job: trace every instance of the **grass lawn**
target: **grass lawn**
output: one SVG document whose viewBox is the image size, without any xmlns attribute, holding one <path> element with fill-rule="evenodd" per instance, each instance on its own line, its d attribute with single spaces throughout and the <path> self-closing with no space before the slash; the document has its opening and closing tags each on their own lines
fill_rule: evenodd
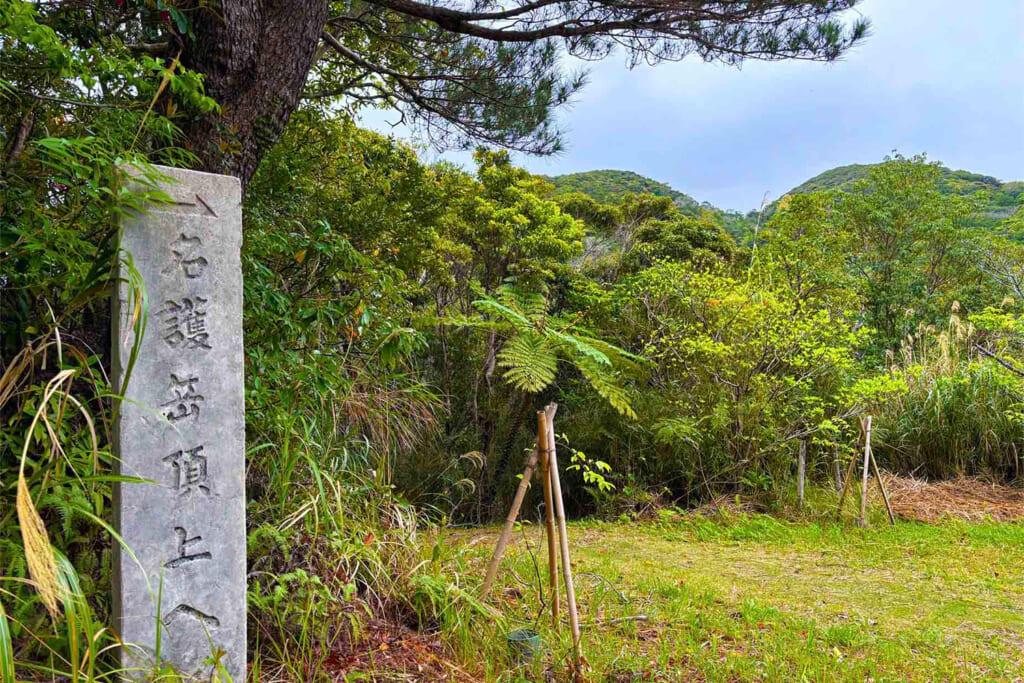
<svg viewBox="0 0 1024 683">
<path fill-rule="evenodd" d="M 871 530 L 824 522 L 789 523 L 767 515 L 741 515 L 717 519 L 665 515 L 658 522 L 577 523 L 569 526 L 589 681 L 1024 681 L 1024 525 L 1010 523 L 950 521 L 935 525 L 901 522 L 893 529 L 877 517 Z M 547 591 L 546 551 L 539 527 L 531 526 L 517 532 L 495 592 L 508 624 L 495 624 L 488 635 L 477 627 L 453 630 L 458 656 L 491 681 L 541 680 L 563 670 L 571 647 L 567 626 L 555 635 L 548 613 L 538 620 L 538 577 Z M 509 666 L 503 634 L 511 629 L 535 627 L 544 639 L 546 655 L 525 669 Z M 482 573 L 496 536 L 496 532 L 461 538 L 458 543 Z M 644 614 L 646 621 L 612 621 Z"/>
</svg>

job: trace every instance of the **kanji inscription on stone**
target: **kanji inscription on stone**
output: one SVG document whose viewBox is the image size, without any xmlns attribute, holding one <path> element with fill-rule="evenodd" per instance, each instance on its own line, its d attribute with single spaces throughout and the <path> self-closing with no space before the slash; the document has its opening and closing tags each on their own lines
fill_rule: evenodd
<svg viewBox="0 0 1024 683">
<path fill-rule="evenodd" d="M 120 475 L 142 478 L 146 483 L 120 483 L 114 487 L 118 531 L 135 556 L 121 549 L 114 558 L 115 628 L 126 645 L 122 660 L 131 678 L 145 679 L 157 665 L 157 632 L 160 628 L 160 665 L 169 664 L 190 679 L 210 680 L 213 662 L 218 660 L 236 682 L 246 680 L 246 591 L 244 457 L 244 394 L 243 377 L 240 183 L 233 177 L 156 167 L 167 178 L 156 181 L 173 202 L 152 205 L 144 212 L 121 221 L 121 269 L 112 325 L 115 386 L 120 387 L 128 376 L 115 436 Z M 135 346 L 140 314 L 128 282 L 133 268 L 144 282 L 149 303 L 144 334 Z M 136 169 L 126 168 L 126 183 L 139 184 L 142 176 Z"/>
</svg>

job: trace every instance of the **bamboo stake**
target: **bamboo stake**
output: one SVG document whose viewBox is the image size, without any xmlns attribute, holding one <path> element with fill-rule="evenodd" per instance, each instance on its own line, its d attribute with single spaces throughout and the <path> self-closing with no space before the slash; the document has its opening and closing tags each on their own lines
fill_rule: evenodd
<svg viewBox="0 0 1024 683">
<path fill-rule="evenodd" d="M 563 500 L 558 469 L 556 450 L 553 441 L 553 418 L 557 409 L 557 404 L 551 403 L 545 410 L 545 417 L 551 445 L 549 456 L 549 464 L 551 476 L 552 490 L 558 522 L 563 578 L 565 585 L 567 606 L 573 639 L 575 675 L 579 677 L 582 672 L 582 650 L 579 623 L 570 558 Z"/>
<path fill-rule="evenodd" d="M 873 448 L 870 451 L 870 459 L 876 479 L 884 500 L 890 522 L 894 527 L 896 523 L 894 515 L 887 492 L 884 486 L 877 463 L 873 455 Z"/>
<path fill-rule="evenodd" d="M 801 440 L 800 443 L 798 459 L 798 508 L 802 510 L 804 503 L 804 490 L 806 467 L 806 440 Z"/>
<path fill-rule="evenodd" d="M 538 450 L 536 446 L 531 453 L 505 522 L 504 528 L 496 546 L 481 591 L 481 597 L 486 597 L 489 593 L 497 573 L 501 558 L 510 537 L 522 503 L 531 480 L 533 472 L 538 462 Z"/>
<path fill-rule="evenodd" d="M 837 520 L 841 517 L 844 501 L 850 486 L 851 481 L 854 473 L 856 459 L 854 456 L 851 461 L 847 471 L 844 483 L 837 508 Z"/>
<path fill-rule="evenodd" d="M 865 434 L 865 443 L 863 467 L 862 481 L 860 518 L 859 523 L 861 527 L 867 527 L 867 522 L 866 514 L 867 504 L 868 480 L 869 472 L 869 463 L 871 452 L 870 446 L 871 436 L 871 426 L 872 416 L 869 415 L 862 423 Z"/>
<path fill-rule="evenodd" d="M 553 628 L 557 631 L 560 626 L 560 616 L 558 588 L 558 578 L 557 543 L 554 519 L 553 501 L 550 470 L 550 452 L 554 444 L 553 429 L 550 428 L 544 411 L 537 411 L 538 425 L 538 445 L 541 455 L 541 476 L 543 483 L 545 507 L 545 516 L 551 601 L 552 619 Z"/>
</svg>

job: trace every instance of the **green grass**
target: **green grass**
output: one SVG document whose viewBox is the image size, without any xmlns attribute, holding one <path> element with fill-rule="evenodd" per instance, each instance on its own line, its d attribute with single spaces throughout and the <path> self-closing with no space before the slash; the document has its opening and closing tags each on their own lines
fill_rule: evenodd
<svg viewBox="0 0 1024 683">
<path fill-rule="evenodd" d="M 879 525 L 866 530 L 828 523 L 788 523 L 765 515 L 710 520 L 694 517 L 647 523 L 580 523 L 570 527 L 589 681 L 1015 681 L 1024 675 L 1024 526 L 998 523 L 929 525 L 900 522 L 895 528 Z M 492 628 L 480 657 L 480 631 L 456 638 L 457 647 L 468 660 L 482 666 L 487 680 L 534 680 L 536 672 L 509 667 L 500 630 L 531 625 L 539 604 L 536 590 L 537 572 L 520 534 L 505 563 L 530 589 L 506 571 L 497 592 L 510 623 Z M 536 668 L 565 669 L 559 660 L 570 652 L 567 627 L 553 635 L 547 615 L 536 626 L 548 644 L 547 656 Z M 539 528 L 527 530 L 546 587 L 546 557 Z M 490 536 L 466 551 L 482 563 L 491 550 Z M 609 625 L 610 619 L 644 614 L 650 619 Z"/>
</svg>

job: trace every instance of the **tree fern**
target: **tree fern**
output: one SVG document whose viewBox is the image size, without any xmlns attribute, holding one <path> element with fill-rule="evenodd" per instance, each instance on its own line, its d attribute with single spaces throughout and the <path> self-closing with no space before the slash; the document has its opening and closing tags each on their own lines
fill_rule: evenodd
<svg viewBox="0 0 1024 683">
<path fill-rule="evenodd" d="M 522 313 L 527 318 L 531 320 L 542 320 L 548 316 L 548 299 L 545 293 L 531 291 L 512 286 L 505 286 L 499 289 L 498 296 L 500 301 Z"/>
<path fill-rule="evenodd" d="M 499 292 L 500 301 L 487 297 L 473 302 L 478 310 L 502 322 L 509 338 L 497 355 L 497 365 L 507 371 L 502 376 L 512 387 L 530 393 L 538 393 L 551 384 L 556 376 L 558 358 L 571 362 L 598 393 L 622 414 L 635 419 L 636 415 L 630 405 L 628 394 L 620 381 L 622 364 L 643 359 L 609 343 L 586 335 L 572 334 L 575 321 L 550 317 L 547 311 L 548 301 L 541 295 L 520 292 L 511 287 L 503 287 Z"/>
</svg>

